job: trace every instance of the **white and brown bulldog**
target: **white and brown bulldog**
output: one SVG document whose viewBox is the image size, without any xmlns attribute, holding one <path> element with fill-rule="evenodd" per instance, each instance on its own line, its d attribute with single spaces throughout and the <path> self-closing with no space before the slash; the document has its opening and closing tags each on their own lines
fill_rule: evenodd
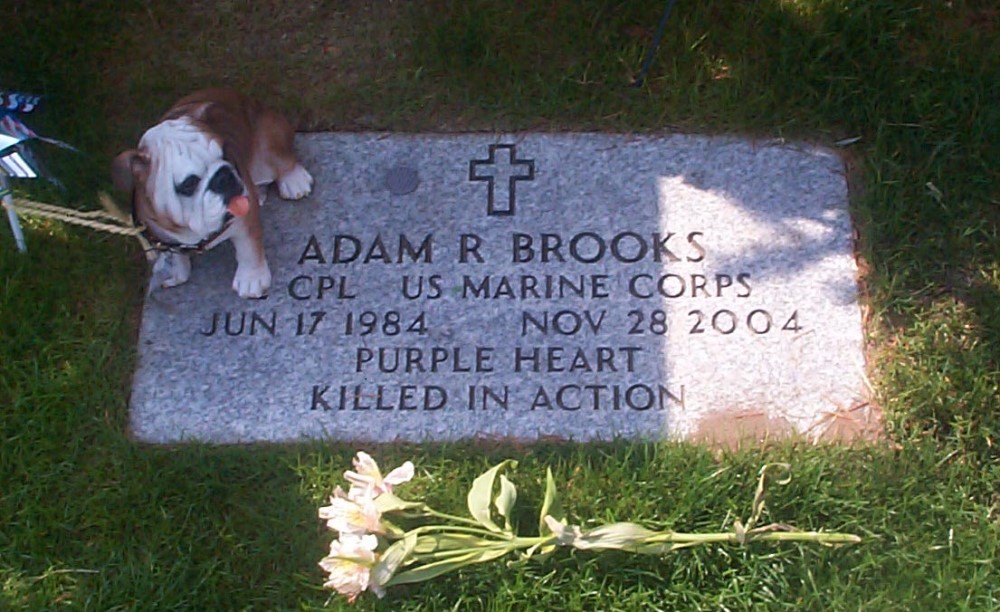
<svg viewBox="0 0 1000 612">
<path fill-rule="evenodd" d="M 232 239 L 238 264 L 232 286 L 242 298 L 263 298 L 271 283 L 271 273 L 264 253 L 260 215 L 261 196 L 269 183 L 276 182 L 282 199 L 301 199 L 311 191 L 313 178 L 298 161 L 293 150 L 293 129 L 283 117 L 235 90 L 209 89 L 194 93 L 178 101 L 141 139 L 137 149 L 124 151 L 113 160 L 112 175 L 116 188 L 131 194 L 134 219 L 146 228 L 147 237 L 160 253 L 154 268 L 154 275 L 167 275 L 161 286 L 175 286 L 186 282 L 190 275 L 190 254 L 203 252 L 226 240 Z"/>
</svg>

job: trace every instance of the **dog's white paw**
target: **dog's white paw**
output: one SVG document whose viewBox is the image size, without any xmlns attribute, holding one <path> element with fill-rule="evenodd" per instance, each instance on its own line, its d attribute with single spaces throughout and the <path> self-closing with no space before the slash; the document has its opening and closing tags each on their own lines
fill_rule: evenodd
<svg viewBox="0 0 1000 612">
<path fill-rule="evenodd" d="M 272 276 L 266 260 L 262 265 L 254 266 L 242 264 L 238 264 L 237 268 L 233 281 L 232 288 L 243 298 L 260 298 L 265 296 L 271 284 Z"/>
<path fill-rule="evenodd" d="M 280 196 L 285 199 L 295 200 L 300 199 L 308 195 L 311 191 L 313 183 L 313 177 L 301 164 L 297 164 L 293 169 L 279 178 L 277 182 Z"/>
<path fill-rule="evenodd" d="M 191 269 L 190 257 L 184 254 L 175 252 L 167 251 L 159 254 L 158 258 L 153 267 L 153 278 L 158 282 L 161 287 L 166 288 L 177 286 L 189 281 Z"/>
</svg>

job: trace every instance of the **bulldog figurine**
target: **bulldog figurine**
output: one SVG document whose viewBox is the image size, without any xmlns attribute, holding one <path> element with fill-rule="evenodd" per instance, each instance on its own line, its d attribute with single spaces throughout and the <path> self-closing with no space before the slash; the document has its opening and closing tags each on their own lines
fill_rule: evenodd
<svg viewBox="0 0 1000 612">
<path fill-rule="evenodd" d="M 159 253 L 153 274 L 166 277 L 161 286 L 172 287 L 187 282 L 191 271 L 190 254 L 204 252 L 229 239 L 234 243 L 237 266 L 231 287 L 243 298 L 264 298 L 272 279 L 263 246 L 260 215 L 261 197 L 269 183 L 276 182 L 281 198 L 292 200 L 303 198 L 311 192 L 313 177 L 299 162 L 293 150 L 294 131 L 282 116 L 240 93 L 227 89 L 206 89 L 182 98 L 141 138 L 137 148 L 121 152 L 111 164 L 114 187 L 131 195 L 134 221 L 146 228 L 147 239 Z"/>
</svg>

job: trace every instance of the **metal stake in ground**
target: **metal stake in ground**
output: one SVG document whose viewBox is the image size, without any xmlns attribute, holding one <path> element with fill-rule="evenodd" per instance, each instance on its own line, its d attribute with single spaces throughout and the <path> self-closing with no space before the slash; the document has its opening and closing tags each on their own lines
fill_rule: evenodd
<svg viewBox="0 0 1000 612">
<path fill-rule="evenodd" d="M 6 174 L 0 171 L 0 199 L 2 199 L 3 206 L 6 210 L 9 223 L 14 236 L 16 245 L 19 252 L 26 253 L 26 245 L 23 233 L 16 213 L 13 207 L 12 192 L 10 188 Z"/>
<path fill-rule="evenodd" d="M 666 23 L 676 0 L 668 0 L 663 14 L 659 23 L 651 45 L 640 69 L 639 73 L 631 85 L 633 87 L 641 87 L 648 72 L 665 30 Z"/>
</svg>

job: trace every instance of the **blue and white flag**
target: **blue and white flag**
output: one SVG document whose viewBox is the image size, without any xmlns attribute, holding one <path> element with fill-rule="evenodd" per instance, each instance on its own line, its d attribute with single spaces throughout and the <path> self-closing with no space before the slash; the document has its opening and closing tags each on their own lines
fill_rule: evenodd
<svg viewBox="0 0 1000 612">
<path fill-rule="evenodd" d="M 77 151 L 74 147 L 61 141 L 40 136 L 25 124 L 15 113 L 29 113 L 37 107 L 40 101 L 39 96 L 15 92 L 0 91 L 0 170 L 7 175 L 18 178 L 37 178 L 41 173 L 40 166 L 23 143 L 28 140 L 38 140 L 71 150 Z M 53 177 L 48 177 L 57 183 Z"/>
</svg>

